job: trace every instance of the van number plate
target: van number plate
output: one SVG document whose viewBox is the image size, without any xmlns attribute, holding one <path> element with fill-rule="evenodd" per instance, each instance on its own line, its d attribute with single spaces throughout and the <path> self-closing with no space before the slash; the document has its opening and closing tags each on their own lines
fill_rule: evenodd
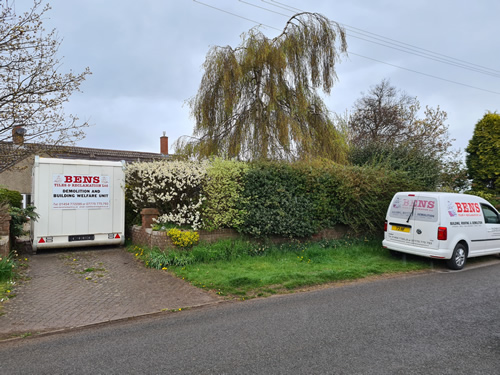
<svg viewBox="0 0 500 375">
<path fill-rule="evenodd" d="M 410 233 L 410 227 L 400 226 L 392 225 L 392 229 L 393 231 L 397 231 L 401 232 Z"/>
</svg>

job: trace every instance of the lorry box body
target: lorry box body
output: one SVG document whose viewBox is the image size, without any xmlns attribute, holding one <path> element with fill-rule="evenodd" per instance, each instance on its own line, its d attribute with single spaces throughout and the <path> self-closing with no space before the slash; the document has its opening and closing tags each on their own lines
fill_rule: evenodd
<svg viewBox="0 0 500 375">
<path fill-rule="evenodd" d="M 31 240 L 34 253 L 39 249 L 107 245 L 123 245 L 125 234 L 124 162 L 79 160 L 69 159 L 43 158 L 36 155 L 32 173 L 32 201 L 40 218 L 31 221 Z"/>
<path fill-rule="evenodd" d="M 500 216 L 498 212 L 488 201 L 473 195 L 450 193 L 424 192 L 400 192 L 394 196 L 388 209 L 385 222 L 383 246 L 395 252 L 412 254 L 427 257 L 447 260 L 448 266 L 453 269 L 462 269 L 467 258 L 500 253 Z"/>
</svg>

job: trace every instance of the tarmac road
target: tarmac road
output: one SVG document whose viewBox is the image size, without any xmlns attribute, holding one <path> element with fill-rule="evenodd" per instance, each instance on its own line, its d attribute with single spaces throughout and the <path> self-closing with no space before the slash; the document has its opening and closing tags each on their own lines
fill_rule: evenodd
<svg viewBox="0 0 500 375">
<path fill-rule="evenodd" d="M 0 369 L 2 374 L 229 374 L 485 374 L 499 374 L 500 367 L 500 262 L 454 272 L 436 272 L 356 283 L 309 292 L 248 301 L 213 305 L 201 308 L 153 316 L 58 334 L 0 343 Z"/>
</svg>

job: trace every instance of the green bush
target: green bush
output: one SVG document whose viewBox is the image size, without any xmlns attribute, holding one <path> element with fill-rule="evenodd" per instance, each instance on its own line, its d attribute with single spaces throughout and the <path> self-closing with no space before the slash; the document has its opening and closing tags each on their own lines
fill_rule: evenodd
<svg viewBox="0 0 500 375">
<path fill-rule="evenodd" d="M 287 163 L 269 163 L 254 163 L 246 174 L 244 181 L 244 188 L 242 193 L 244 212 L 243 221 L 240 232 L 258 237 L 266 237 L 275 235 L 286 237 L 309 237 L 317 231 L 314 218 L 314 206 L 307 192 L 306 184 L 307 180 L 299 170 L 293 168 Z"/>
<path fill-rule="evenodd" d="M 10 232 L 11 237 L 13 238 L 22 236 L 26 234 L 24 230 L 24 224 L 28 222 L 28 219 L 37 220 L 38 215 L 35 211 L 35 206 L 28 206 L 24 209 L 15 207 L 11 207 L 9 210 L 9 214 L 11 215 Z"/>
<path fill-rule="evenodd" d="M 205 198 L 202 208 L 202 214 L 203 228 L 207 230 L 213 230 L 221 228 L 238 228 L 242 223 L 242 217 L 244 212 L 241 208 L 241 195 L 243 188 L 242 180 L 248 168 L 248 164 L 243 162 L 232 160 L 224 160 L 217 158 L 212 160 L 207 170 L 207 174 L 203 187 L 203 194 Z"/>
<path fill-rule="evenodd" d="M 342 217 L 340 207 L 339 197 L 337 193 L 342 183 L 335 172 L 336 170 L 336 164 L 328 160 L 317 160 L 305 163 L 298 163 L 293 166 L 303 175 L 306 180 L 307 195 L 313 205 L 314 213 L 314 224 L 317 229 L 331 228 L 342 222 Z"/>
<path fill-rule="evenodd" d="M 22 196 L 19 192 L 0 187 L 0 204 L 2 203 L 6 203 L 11 207 L 22 208 Z"/>
<path fill-rule="evenodd" d="M 407 178 L 412 180 L 416 190 L 420 190 L 435 191 L 440 182 L 441 176 L 441 161 L 437 158 L 422 153 L 418 153 L 407 147 L 391 147 L 379 144 L 372 144 L 361 148 L 353 148 L 350 152 L 350 160 L 353 165 L 377 168 L 382 168 L 387 170 L 403 172 L 407 173 Z"/>
<path fill-rule="evenodd" d="M 10 190 L 4 188 L 0 188 L 0 208 L 5 207 L 11 217 L 10 228 L 10 236 L 12 239 L 27 234 L 24 230 L 24 224 L 27 223 L 29 219 L 33 220 L 37 220 L 38 216 L 35 211 L 35 206 L 29 206 L 24 209 L 22 207 L 22 196 L 19 192 Z"/>
<path fill-rule="evenodd" d="M 488 112 L 483 117 L 475 126 L 473 136 L 466 149 L 466 162 L 469 177 L 472 181 L 473 190 L 480 191 L 498 196 L 500 195 L 500 175 L 499 171 L 500 167 L 500 114 Z"/>
<path fill-rule="evenodd" d="M 371 236 L 382 233 L 382 227 L 387 209 L 394 194 L 398 191 L 421 189 L 420 183 L 409 179 L 406 173 L 393 171 L 385 168 L 373 166 L 342 166 L 327 160 L 318 160 L 313 162 L 296 164 L 295 168 L 299 169 L 307 178 L 308 195 L 311 200 L 315 210 L 314 219 L 318 229 L 330 228 L 338 224 L 344 224 L 356 232 Z"/>
<path fill-rule="evenodd" d="M 414 182 L 408 179 L 406 173 L 393 171 L 381 168 L 352 166 L 352 167 L 345 166 L 343 167 L 337 167 L 335 171 L 336 177 L 340 179 L 342 183 L 339 187 L 338 193 L 339 210 L 341 214 L 340 222 L 348 226 L 357 233 L 362 233 L 368 235 L 383 234 L 383 225 L 388 207 L 394 194 L 399 191 L 415 190 L 416 187 Z"/>
</svg>

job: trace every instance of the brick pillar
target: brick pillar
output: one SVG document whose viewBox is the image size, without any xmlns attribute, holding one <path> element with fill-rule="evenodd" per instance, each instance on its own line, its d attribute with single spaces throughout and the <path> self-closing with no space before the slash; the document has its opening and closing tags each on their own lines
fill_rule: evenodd
<svg viewBox="0 0 500 375">
<path fill-rule="evenodd" d="M 0 257 L 4 257 L 9 255 L 10 249 L 10 223 L 11 217 L 8 213 L 8 206 L 4 205 L 0 205 Z"/>
<path fill-rule="evenodd" d="M 141 211 L 142 221 L 142 230 L 145 230 L 151 228 L 152 224 L 154 224 L 159 215 L 159 211 L 155 208 L 146 208 Z"/>
</svg>

